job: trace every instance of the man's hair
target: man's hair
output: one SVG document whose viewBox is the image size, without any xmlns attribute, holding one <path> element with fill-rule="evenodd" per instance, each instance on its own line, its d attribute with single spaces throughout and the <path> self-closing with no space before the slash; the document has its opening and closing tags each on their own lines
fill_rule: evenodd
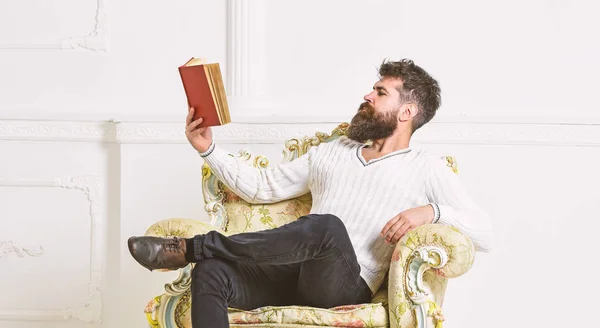
<svg viewBox="0 0 600 328">
<path fill-rule="evenodd" d="M 415 65 L 413 61 L 408 59 L 403 59 L 399 61 L 388 61 L 384 60 L 380 67 L 379 72 L 380 78 L 398 78 L 402 81 L 402 85 L 398 89 L 401 103 L 411 102 L 415 103 L 419 110 L 417 114 L 412 120 L 412 128 L 414 132 L 432 119 L 441 104 L 441 90 L 437 81 L 419 66 Z"/>
</svg>

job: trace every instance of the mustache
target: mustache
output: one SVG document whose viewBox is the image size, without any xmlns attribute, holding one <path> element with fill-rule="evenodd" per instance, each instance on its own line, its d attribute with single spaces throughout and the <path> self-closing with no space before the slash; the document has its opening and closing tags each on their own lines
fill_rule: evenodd
<svg viewBox="0 0 600 328">
<path fill-rule="evenodd" d="M 365 110 L 370 111 L 374 111 L 374 107 L 368 102 L 363 102 L 359 107 L 358 111 Z"/>
<path fill-rule="evenodd" d="M 359 107 L 355 116 L 356 119 L 367 119 L 371 120 L 375 118 L 376 116 L 376 111 L 374 107 L 368 102 L 363 102 Z"/>
</svg>

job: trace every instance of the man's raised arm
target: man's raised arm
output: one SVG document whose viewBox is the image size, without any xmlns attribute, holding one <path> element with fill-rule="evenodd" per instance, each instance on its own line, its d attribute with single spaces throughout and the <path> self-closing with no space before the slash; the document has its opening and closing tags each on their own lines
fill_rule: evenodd
<svg viewBox="0 0 600 328">
<path fill-rule="evenodd" d="M 199 153 L 212 170 L 213 174 L 239 196 L 247 202 L 256 204 L 265 203 L 272 203 L 302 195 L 309 192 L 308 184 L 309 168 L 309 161 L 315 150 L 314 148 L 306 154 L 290 162 L 264 168 L 258 168 L 236 159 L 213 142 L 207 151 Z"/>
<path fill-rule="evenodd" d="M 262 169 L 257 168 L 241 162 L 229 155 L 226 151 L 215 145 L 210 127 L 199 127 L 203 120 L 202 118 L 192 121 L 195 109 L 190 107 L 186 120 L 186 136 L 189 142 L 209 166 L 217 178 L 244 200 L 251 203 L 271 203 L 298 196 L 308 192 L 309 161 L 316 148 L 313 148 L 306 154 L 293 161 Z"/>
</svg>

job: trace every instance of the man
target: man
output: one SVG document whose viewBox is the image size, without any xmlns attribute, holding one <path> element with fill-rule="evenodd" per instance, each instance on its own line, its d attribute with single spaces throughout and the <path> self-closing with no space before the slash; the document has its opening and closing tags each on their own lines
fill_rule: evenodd
<svg viewBox="0 0 600 328">
<path fill-rule="evenodd" d="M 380 77 L 352 120 L 346 137 L 311 148 L 308 153 L 293 161 L 261 170 L 239 163 L 213 142 L 210 128 L 198 128 L 203 119 L 192 122 L 193 107 L 188 114 L 186 136 L 217 177 L 246 201 L 253 203 L 277 202 L 311 192 L 314 202 L 310 214 L 281 227 L 264 231 L 239 234 L 227 237 L 213 231 L 190 239 L 170 239 L 154 237 L 132 237 L 129 241 L 130 254 L 147 269 L 176 269 L 195 262 L 192 281 L 192 323 L 194 327 L 228 327 L 227 307 L 251 309 L 269 305 L 304 305 L 324 308 L 368 302 L 383 282 L 395 243 L 410 230 L 425 224 L 442 224 L 455 226 L 472 239 L 478 251 L 488 251 L 492 220 L 470 199 L 455 175 L 440 158 L 409 146 L 412 133 L 431 120 L 441 103 L 440 88 L 437 81 L 409 59 L 396 62 L 384 62 L 379 69 Z"/>
</svg>

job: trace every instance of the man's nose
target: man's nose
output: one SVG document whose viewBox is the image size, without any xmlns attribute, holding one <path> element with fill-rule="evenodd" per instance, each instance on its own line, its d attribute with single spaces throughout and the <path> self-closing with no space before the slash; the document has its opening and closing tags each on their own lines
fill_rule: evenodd
<svg viewBox="0 0 600 328">
<path fill-rule="evenodd" d="M 365 95 L 363 99 L 368 102 L 371 103 L 372 103 L 373 100 L 372 93 L 368 93 L 370 94 Z"/>
</svg>

